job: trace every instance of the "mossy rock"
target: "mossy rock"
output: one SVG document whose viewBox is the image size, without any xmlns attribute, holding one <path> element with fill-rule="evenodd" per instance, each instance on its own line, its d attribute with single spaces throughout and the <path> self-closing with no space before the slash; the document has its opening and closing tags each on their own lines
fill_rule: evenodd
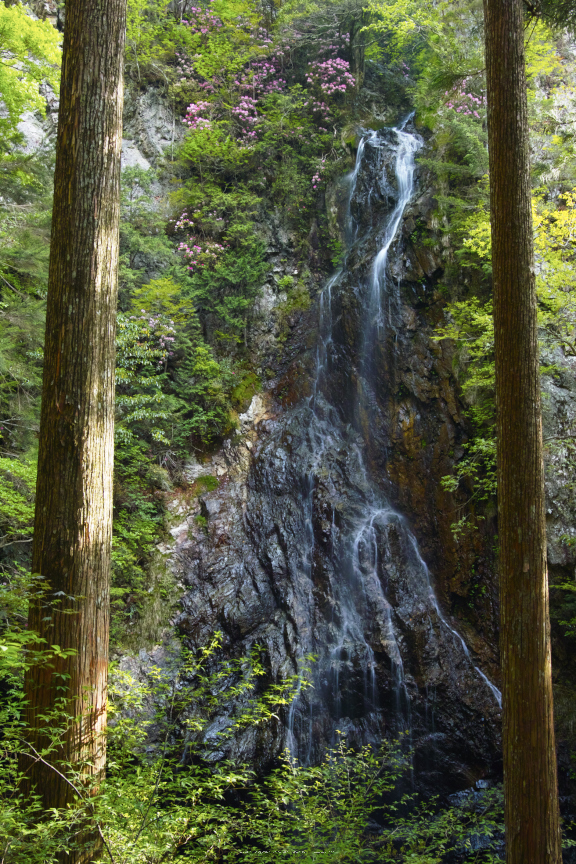
<svg viewBox="0 0 576 864">
<path fill-rule="evenodd" d="M 260 378 L 252 371 L 245 374 L 236 386 L 231 392 L 231 401 L 235 408 L 241 413 L 245 412 L 248 408 L 254 395 L 261 390 L 261 383 Z"/>
<path fill-rule="evenodd" d="M 218 487 L 219 483 L 218 478 L 212 475 L 202 475 L 198 477 L 194 481 L 198 488 L 198 495 L 213 491 Z"/>
</svg>

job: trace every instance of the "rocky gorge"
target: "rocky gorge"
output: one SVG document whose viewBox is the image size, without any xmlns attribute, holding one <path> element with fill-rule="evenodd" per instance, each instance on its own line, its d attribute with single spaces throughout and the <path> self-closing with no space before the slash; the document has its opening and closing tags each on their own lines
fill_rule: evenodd
<svg viewBox="0 0 576 864">
<path fill-rule="evenodd" d="M 188 462 L 189 482 L 210 473 L 218 477 L 218 489 L 204 494 L 191 507 L 178 497 L 171 504 L 173 542 L 161 547 L 181 588 L 180 610 L 172 621 L 188 646 L 196 649 L 221 630 L 225 655 L 244 657 L 255 644 L 261 646 L 271 682 L 296 672 L 311 654 L 311 687 L 299 691 L 274 728 L 245 732 L 235 744 L 241 756 L 264 766 L 286 746 L 306 764 L 318 759 L 340 729 L 356 744 L 407 735 L 414 752 L 414 766 L 420 788 L 447 792 L 498 776 L 500 707 L 493 580 L 481 608 L 490 614 L 462 615 L 459 603 L 467 560 L 491 572 L 491 553 L 478 554 L 490 539 L 487 531 L 458 548 L 449 526 L 458 501 L 439 485 L 468 429 L 453 370 L 451 343 L 431 338 L 443 305 L 437 289 L 443 266 L 437 251 L 417 239 L 431 212 L 431 191 L 414 159 L 424 143 L 409 121 L 405 127 L 360 133 L 355 169 L 333 189 L 332 200 L 347 249 L 343 264 L 319 291 L 311 308 L 297 312 L 291 339 L 298 347 L 278 378 L 267 383 L 240 418 L 239 430 L 209 462 Z M 157 648 L 136 663 L 142 670 L 163 652 Z M 224 718 L 215 716 L 206 735 L 216 735 Z"/>
<path fill-rule="evenodd" d="M 155 575 L 168 573 L 170 625 L 156 600 L 137 627 L 140 656 L 119 652 L 120 665 L 145 678 L 150 664 L 164 661 L 174 633 L 192 650 L 208 643 L 215 630 L 223 633 L 223 656 L 240 657 L 261 645 L 270 683 L 296 673 L 309 657 L 311 688 L 302 688 L 273 728 L 246 731 L 236 743 L 237 754 L 264 767 L 287 746 L 305 765 L 317 761 L 340 729 L 355 744 L 407 735 L 414 752 L 414 770 L 422 789 L 448 792 L 499 775 L 499 720 L 496 545 L 497 531 L 494 508 L 481 512 L 476 529 L 455 536 L 451 526 L 458 515 L 478 509 L 465 483 L 449 491 L 441 480 L 454 472 L 470 435 L 469 406 L 459 386 L 460 358 L 453 342 L 436 335 L 446 318 L 446 268 L 453 253 L 448 238 L 438 230 L 435 178 L 424 165 L 428 144 L 410 118 L 405 127 L 383 127 L 383 114 L 372 106 L 374 130 L 355 126 L 352 170 L 328 186 L 321 199 L 334 235 L 346 252 L 334 273 L 323 272 L 314 223 L 308 239 L 315 275 L 302 262 L 280 210 L 267 212 L 259 227 L 267 242 L 271 276 L 258 295 L 250 330 L 251 354 L 263 385 L 238 416 L 238 428 L 215 454 L 190 458 L 183 471 L 189 488 L 206 475 L 216 478 L 217 488 L 191 495 L 185 489 L 165 496 L 170 537 L 159 546 L 149 589 L 154 596 Z M 549 563 L 553 585 L 573 579 L 576 514 L 572 493 L 570 440 L 576 416 L 574 360 L 563 348 L 555 348 L 542 355 L 552 372 L 542 377 L 547 464 Z M 173 108 L 154 89 L 129 90 L 124 123 L 123 166 L 148 171 L 183 141 Z M 562 751 L 570 752 L 572 736 L 572 662 L 560 625 L 556 624 L 557 713 Z M 58 103 L 52 98 L 45 122 L 27 114 L 20 125 L 30 150 L 54 131 Z M 156 201 L 165 201 L 169 188 L 155 180 Z M 148 279 L 163 271 L 143 258 Z M 208 735 L 216 734 L 223 718 L 214 717 Z"/>
<path fill-rule="evenodd" d="M 121 166 L 112 531 L 108 640 L 106 774 L 94 799 L 79 793 L 88 820 L 95 819 L 109 859 L 122 862 L 308 860 L 504 860 L 494 334 L 483 10 L 478 4 L 415 6 L 416 31 L 404 3 L 358 5 L 355 0 L 303 4 L 210 0 L 210 5 L 129 0 Z M 46 585 L 31 570 L 53 200 L 53 174 L 59 110 L 56 53 L 46 77 L 14 77 L 15 103 L 0 102 L 0 370 L 0 683 L 8 744 L 2 797 L 8 808 L 0 844 L 13 860 L 36 864 L 77 847 L 77 817 L 69 809 L 49 818 L 23 797 L 13 812 L 13 775 L 21 761 L 21 693 L 31 637 L 27 609 Z M 576 130 L 576 48 L 572 36 L 535 26 L 527 48 L 534 240 L 539 330 L 556 742 L 566 862 L 576 814 L 576 575 L 576 310 L 574 138 Z M 57 49 L 65 14 L 52 2 L 33 1 L 33 9 L 0 3 L 0 17 L 39 32 Z M 20 52 L 19 29 L 9 24 L 8 37 Z"/>
</svg>

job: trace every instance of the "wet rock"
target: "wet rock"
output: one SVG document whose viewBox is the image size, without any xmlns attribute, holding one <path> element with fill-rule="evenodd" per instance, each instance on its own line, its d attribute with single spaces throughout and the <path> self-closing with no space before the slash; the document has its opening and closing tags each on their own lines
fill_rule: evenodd
<svg viewBox="0 0 576 864">
<path fill-rule="evenodd" d="M 458 567 L 475 560 L 483 540 L 471 540 L 468 548 L 457 547 L 450 531 L 455 501 L 438 482 L 454 462 L 450 453 L 467 436 L 452 370 L 450 349 L 431 340 L 433 318 L 438 319 L 434 282 L 439 260 L 411 245 L 410 224 L 393 238 L 383 278 L 382 323 L 375 332 L 370 296 L 373 261 L 386 237 L 386 226 L 404 188 L 395 167 L 400 137 L 390 129 L 367 139 L 357 172 L 347 182 L 353 196 L 344 214 L 352 244 L 344 269 L 294 327 L 315 337 L 295 341 L 297 356 L 240 418 L 239 435 L 222 449 L 207 472 L 221 478 L 219 489 L 201 497 L 206 527 L 189 529 L 193 537 L 174 549 L 174 568 L 187 587 L 177 625 L 191 648 L 206 643 L 215 629 L 223 632 L 225 653 L 242 657 L 256 643 L 264 648 L 270 681 L 297 672 L 301 659 L 313 653 L 312 689 L 303 690 L 283 712 L 273 736 L 244 736 L 239 750 L 263 766 L 287 743 L 305 761 L 315 761 L 335 739 L 336 729 L 347 731 L 351 744 L 398 736 L 409 728 L 422 788 L 463 789 L 497 769 L 500 708 L 486 676 L 496 678 L 494 608 L 489 605 L 484 635 L 469 622 L 451 618 L 450 596 L 458 587 Z M 415 207 L 405 217 L 415 225 Z"/>
</svg>

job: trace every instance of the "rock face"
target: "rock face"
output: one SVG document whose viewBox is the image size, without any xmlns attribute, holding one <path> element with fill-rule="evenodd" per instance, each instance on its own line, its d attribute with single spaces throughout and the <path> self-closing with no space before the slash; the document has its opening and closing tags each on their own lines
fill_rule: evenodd
<svg viewBox="0 0 576 864">
<path fill-rule="evenodd" d="M 180 531 L 173 562 L 179 580 L 187 586 L 178 625 L 191 647 L 205 644 L 215 629 L 223 631 L 226 653 L 241 657 L 256 642 L 264 648 L 272 680 L 296 672 L 299 659 L 313 653 L 312 688 L 299 691 L 273 736 L 248 736 L 237 743 L 243 755 L 263 763 L 288 744 L 303 762 L 314 761 L 333 740 L 337 729 L 347 732 L 350 741 L 365 742 L 406 733 L 414 748 L 414 764 L 420 786 L 437 792 L 466 786 L 495 770 L 499 731 L 499 693 L 492 682 L 495 674 L 493 643 L 469 623 L 451 618 L 451 593 L 457 581 L 454 542 L 447 531 L 448 505 L 437 488 L 439 477 L 449 469 L 449 453 L 466 434 L 450 379 L 450 355 L 429 337 L 431 321 L 423 321 L 422 307 L 430 314 L 439 267 L 432 252 L 411 242 L 417 220 L 426 219 L 430 206 L 414 175 L 414 154 L 422 142 L 408 130 L 386 130 L 364 136 L 354 172 L 343 181 L 340 198 L 342 228 L 350 246 L 344 265 L 319 295 L 316 307 L 302 317 L 317 329 L 310 351 L 304 351 L 284 377 L 242 417 L 239 441 L 227 444 L 211 470 L 222 478 L 218 489 L 202 497 L 202 528 L 190 513 Z"/>
<path fill-rule="evenodd" d="M 143 91 L 127 91 L 124 109 L 124 134 L 127 147 L 139 151 L 139 160 L 136 164 L 143 166 L 141 160 L 153 163 L 167 151 L 169 156 L 173 157 L 174 148 L 183 138 L 183 123 L 166 100 L 153 88 Z"/>
<path fill-rule="evenodd" d="M 542 377 L 543 430 L 546 455 L 548 564 L 552 570 L 564 570 L 564 577 L 569 580 L 574 578 L 574 568 L 576 561 L 573 542 L 566 544 L 565 539 L 576 537 L 576 505 L 572 483 L 573 467 L 573 457 L 571 447 L 576 421 L 576 357 L 567 357 L 559 347 L 552 351 L 543 352 L 542 361 L 554 369 L 553 373 Z"/>
</svg>

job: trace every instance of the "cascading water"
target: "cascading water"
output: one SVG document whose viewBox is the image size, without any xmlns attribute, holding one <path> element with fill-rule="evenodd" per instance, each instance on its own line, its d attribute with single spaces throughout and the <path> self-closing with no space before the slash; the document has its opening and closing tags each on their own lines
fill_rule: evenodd
<svg viewBox="0 0 576 864">
<path fill-rule="evenodd" d="M 421 145 L 416 135 L 405 132 L 403 126 L 395 131 L 399 140 L 395 169 L 398 183 L 398 200 L 386 226 L 382 245 L 374 260 L 369 299 L 369 305 L 370 319 L 368 323 L 369 330 L 375 330 L 378 335 L 387 323 L 392 323 L 394 318 L 390 306 L 386 316 L 383 309 L 383 299 L 391 300 L 393 293 L 387 283 L 386 268 L 389 250 L 397 235 L 401 220 L 413 193 L 414 161 L 415 154 Z M 397 294 L 394 299 L 398 299 Z"/>
<path fill-rule="evenodd" d="M 410 731 L 411 707 L 395 615 L 382 578 L 382 564 L 378 558 L 395 555 L 386 536 L 391 527 L 404 548 L 403 556 L 410 559 L 418 609 L 428 617 L 430 628 L 446 630 L 458 651 L 501 706 L 500 692 L 473 661 L 465 641 L 442 613 L 430 581 L 429 571 L 420 554 L 417 543 L 401 515 L 396 512 L 369 477 L 355 424 L 346 424 L 339 411 L 329 402 L 326 383 L 338 359 L 333 334 L 333 294 L 346 272 L 346 264 L 328 282 L 319 299 L 319 332 L 315 379 L 305 410 L 309 453 L 309 470 L 304 482 L 303 504 L 309 548 L 301 563 L 301 572 L 308 589 L 309 614 L 303 610 L 303 619 L 310 616 L 313 603 L 315 537 L 313 527 L 314 497 L 317 478 L 322 477 L 323 486 L 337 499 L 338 493 L 332 474 L 335 449 L 346 449 L 349 474 L 355 478 L 360 494 L 348 524 L 337 530 L 333 510 L 331 531 L 333 572 L 330 588 L 332 610 L 329 645 L 320 645 L 314 637 L 312 621 L 308 621 L 309 641 L 307 647 L 318 655 L 318 667 L 314 675 L 316 690 L 323 690 L 332 706 L 333 720 L 342 722 L 352 709 L 346 700 L 345 680 L 361 671 L 362 689 L 361 709 L 365 717 L 372 717 L 372 723 L 392 729 L 396 733 Z M 406 123 L 392 131 L 397 140 L 394 165 L 398 198 L 384 225 L 368 279 L 356 289 L 365 307 L 356 402 L 351 413 L 354 419 L 363 410 L 370 415 L 373 370 L 372 354 L 386 327 L 393 327 L 400 299 L 398 286 L 387 272 L 388 259 L 398 235 L 404 212 L 413 194 L 415 155 L 421 144 L 417 136 L 405 130 Z M 314 701 L 299 689 L 288 713 L 288 744 L 302 761 L 309 761 L 313 753 Z M 355 167 L 350 177 L 346 228 L 352 246 L 358 239 L 358 224 L 351 213 L 366 149 L 380 149 L 379 134 L 374 131 L 361 138 Z M 389 705 L 382 705 L 377 683 L 375 652 L 366 634 L 376 619 L 378 627 L 378 641 L 388 659 L 390 675 Z M 369 208 L 374 189 L 363 195 L 363 205 Z"/>
<path fill-rule="evenodd" d="M 464 430 L 445 408 L 448 381 L 443 392 L 431 378 L 434 365 L 427 337 L 415 321 L 423 285 L 406 264 L 407 257 L 427 254 L 414 245 L 409 227 L 424 209 L 414 199 L 414 158 L 421 140 L 406 126 L 369 132 L 360 141 L 355 168 L 342 183 L 340 218 L 347 245 L 346 259 L 318 296 L 318 338 L 294 360 L 299 376 L 290 392 L 304 395 L 278 411 L 273 397 L 269 415 L 260 423 L 246 474 L 238 481 L 233 472 L 221 488 L 204 496 L 208 531 L 188 546 L 183 577 L 189 586 L 179 624 L 192 646 L 203 645 L 215 629 L 223 632 L 227 653 L 241 657 L 256 643 L 265 651 L 272 680 L 296 672 L 300 659 L 314 653 L 311 688 L 300 687 L 284 718 L 284 733 L 246 731 L 246 739 L 239 743 L 241 757 L 266 763 L 286 745 L 303 763 L 316 761 L 334 741 L 336 729 L 346 733 L 349 743 L 363 744 L 410 732 L 418 784 L 430 790 L 453 790 L 493 771 L 499 747 L 499 692 L 480 667 L 495 660 L 488 638 L 470 623 L 454 622 L 442 609 L 408 519 L 416 518 L 407 505 L 402 516 L 393 496 L 424 489 L 417 501 L 422 512 L 428 478 L 410 476 L 410 455 L 401 464 L 405 473 L 392 479 L 388 467 L 405 440 L 397 429 L 406 421 L 445 438 L 444 453 Z M 433 518 L 418 528 L 432 549 L 441 550 Z M 410 388 L 415 372 L 423 383 L 421 389 Z M 418 432 L 419 453 L 425 452 Z"/>
</svg>

